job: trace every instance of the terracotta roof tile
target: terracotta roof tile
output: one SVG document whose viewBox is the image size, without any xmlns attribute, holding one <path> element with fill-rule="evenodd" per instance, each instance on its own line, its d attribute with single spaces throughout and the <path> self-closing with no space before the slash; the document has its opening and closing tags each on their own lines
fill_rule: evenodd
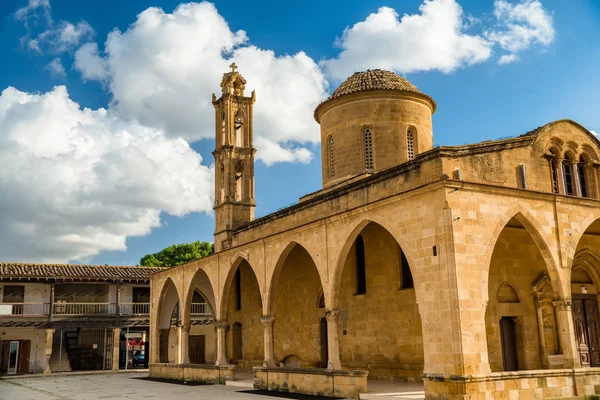
<svg viewBox="0 0 600 400">
<path fill-rule="evenodd" d="M 80 279 L 91 280 L 97 279 L 106 280 L 126 280 L 130 279 L 139 280 L 147 280 L 151 274 L 162 271 L 166 268 L 158 267 L 120 266 L 81 265 L 77 264 L 42 264 L 20 263 L 0 263 L 0 278 L 10 277 L 13 278 L 46 278 L 69 279 L 82 280 Z"/>
<path fill-rule="evenodd" d="M 429 96 L 423 93 L 414 85 L 404 78 L 398 75 L 393 72 L 379 69 L 374 69 L 355 73 L 340 85 L 326 100 L 319 104 L 315 110 L 315 118 L 316 120 L 318 110 L 326 103 L 334 99 L 353 93 L 382 90 L 389 90 L 413 93 L 423 96 L 431 102 L 435 111 L 436 105 L 434 100 Z"/>
</svg>

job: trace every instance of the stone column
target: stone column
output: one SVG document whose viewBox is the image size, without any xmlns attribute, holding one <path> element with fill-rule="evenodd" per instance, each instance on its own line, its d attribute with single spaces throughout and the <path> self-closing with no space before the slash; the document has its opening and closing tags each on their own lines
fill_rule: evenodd
<svg viewBox="0 0 600 400">
<path fill-rule="evenodd" d="M 325 314 L 327 322 L 327 335 L 328 357 L 328 369 L 341 369 L 341 364 L 339 350 L 338 323 L 339 315 L 339 311 L 335 310 L 328 310 Z"/>
<path fill-rule="evenodd" d="M 216 328 L 217 332 L 217 337 L 216 360 L 215 365 L 227 365 L 226 354 L 226 331 L 229 325 L 228 325 L 227 321 L 216 321 L 213 323 Z"/>
<path fill-rule="evenodd" d="M 52 355 L 53 345 L 53 337 L 55 330 L 56 329 L 45 329 L 46 336 L 45 343 L 45 351 L 46 363 L 44 371 L 44 374 L 49 374 L 51 373 L 50 366 L 50 360 Z"/>
<path fill-rule="evenodd" d="M 557 301 L 553 301 L 553 304 L 556 308 L 558 331 L 559 340 L 563 355 L 564 367 L 567 368 L 581 368 L 581 365 L 577 348 L 571 308 L 572 302 L 571 300 L 559 300 Z"/>
<path fill-rule="evenodd" d="M 120 351 L 120 342 L 121 328 L 116 327 L 114 328 L 113 329 L 113 339 L 112 362 L 112 370 L 114 371 L 118 371 L 119 369 Z"/>
<path fill-rule="evenodd" d="M 543 312 L 542 308 L 544 303 L 542 300 L 536 300 L 535 302 L 537 318 L 538 326 L 539 342 L 540 344 L 539 353 L 542 364 L 547 369 L 549 364 L 548 361 L 548 352 L 546 347 L 544 327 Z"/>
<path fill-rule="evenodd" d="M 179 332 L 179 355 L 178 364 L 190 364 L 189 355 L 189 337 L 190 325 L 178 326 Z"/>
<path fill-rule="evenodd" d="M 274 356 L 274 350 L 273 325 L 275 321 L 275 316 L 264 316 L 260 318 L 264 326 L 264 358 L 263 367 L 275 367 Z"/>
</svg>

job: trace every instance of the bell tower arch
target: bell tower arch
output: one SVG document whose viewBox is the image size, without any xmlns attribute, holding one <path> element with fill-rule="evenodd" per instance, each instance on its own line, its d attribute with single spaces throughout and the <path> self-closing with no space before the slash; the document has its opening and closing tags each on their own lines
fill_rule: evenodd
<svg viewBox="0 0 600 400">
<path fill-rule="evenodd" d="M 215 161 L 215 202 L 214 206 L 216 221 L 214 236 L 215 252 L 227 249 L 232 245 L 231 241 L 233 230 L 242 225 L 254 219 L 254 210 L 256 205 L 254 191 L 254 155 L 256 150 L 253 146 L 253 106 L 256 99 L 254 90 L 249 98 L 244 95 L 246 81 L 238 71 L 236 64 L 232 63 L 230 72 L 225 73 L 221 82 L 222 95 L 217 99 L 215 93 L 212 100 L 215 110 L 216 148 L 213 153 Z"/>
</svg>

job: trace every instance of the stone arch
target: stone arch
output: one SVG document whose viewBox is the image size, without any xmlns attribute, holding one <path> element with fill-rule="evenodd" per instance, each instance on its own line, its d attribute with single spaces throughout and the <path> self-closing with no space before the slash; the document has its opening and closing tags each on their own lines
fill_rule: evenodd
<svg viewBox="0 0 600 400">
<path fill-rule="evenodd" d="M 287 258 L 295 247 L 299 246 L 307 252 L 317 270 L 322 290 L 325 288 L 323 277 L 314 258 L 307 249 L 307 248 L 298 241 L 290 241 L 285 247 L 279 255 L 273 272 L 267 286 L 267 296 L 264 304 L 265 315 L 271 315 L 274 313 L 275 305 L 275 294 L 280 275 Z"/>
<path fill-rule="evenodd" d="M 204 290 L 200 290 L 200 292 L 207 302 L 212 312 L 213 318 L 215 318 L 216 306 L 215 295 L 216 291 L 208 274 L 203 268 L 198 268 L 190 280 L 181 310 L 182 322 L 184 326 L 189 326 L 190 322 L 190 309 L 193 295 L 197 288 L 198 279 L 204 277 L 209 285 L 203 285 L 205 286 Z"/>
<path fill-rule="evenodd" d="M 555 258 L 546 241 L 541 234 L 543 228 L 533 215 L 528 211 L 520 203 L 505 212 L 490 232 L 486 244 L 487 250 L 484 257 L 484 266 L 488 271 L 492 259 L 492 255 L 499 237 L 507 225 L 513 218 L 522 224 L 533 240 L 540 252 L 544 260 L 546 268 L 553 284 L 553 289 L 555 293 L 560 294 L 560 287 L 555 284 L 559 281 L 557 262 L 555 262 Z M 485 302 L 489 300 L 486 294 Z M 486 277 L 486 285 L 488 284 Z"/>
<path fill-rule="evenodd" d="M 590 211 L 588 216 L 579 224 L 580 228 L 579 230 L 573 233 L 573 238 L 568 247 L 567 252 L 567 268 L 571 269 L 573 265 L 574 258 L 576 255 L 577 250 L 586 231 L 596 222 L 600 220 L 600 209 L 596 208 L 596 209 Z"/>
<path fill-rule="evenodd" d="M 244 261 L 249 265 L 256 280 L 261 294 L 261 300 L 264 290 L 256 270 L 253 265 L 249 260 L 250 258 L 248 254 L 241 251 L 238 251 L 231 259 L 229 269 L 224 283 L 220 290 L 215 310 L 215 317 L 219 320 L 226 318 L 228 296 L 235 274 L 237 270 Z"/>
<path fill-rule="evenodd" d="M 181 304 L 180 301 L 180 296 L 176 286 L 172 279 L 170 277 L 165 280 L 162 286 L 159 299 L 157 314 L 157 333 L 158 344 L 156 347 L 156 358 L 161 362 L 177 362 L 177 357 L 170 356 L 169 348 L 173 333 L 171 329 L 171 322 L 173 313 L 176 307 Z"/>
<path fill-rule="evenodd" d="M 517 289 L 514 285 L 507 281 L 500 285 L 498 289 L 496 298 L 499 303 L 520 303 L 520 297 Z"/>
<path fill-rule="evenodd" d="M 359 235 L 369 223 L 373 223 L 379 225 L 393 237 L 404 252 L 409 264 L 413 278 L 418 302 L 420 291 L 418 290 L 419 284 L 419 280 L 418 273 L 415 267 L 414 258 L 408 243 L 393 230 L 386 221 L 381 218 L 371 218 L 360 220 L 352 226 L 350 233 L 346 237 L 345 242 L 337 253 L 334 263 L 333 279 L 331 285 L 330 296 L 325 298 L 327 309 L 339 309 L 339 290 L 344 268 L 345 260 L 353 244 Z"/>
<path fill-rule="evenodd" d="M 327 365 L 327 359 L 322 358 L 327 342 L 323 342 L 320 336 L 321 322 L 325 315 L 325 309 L 319 308 L 316 299 L 320 292 L 324 290 L 323 279 L 317 263 L 315 253 L 311 253 L 306 246 L 297 241 L 290 241 L 283 249 L 279 255 L 271 276 L 265 310 L 265 315 L 274 317 L 273 334 L 274 341 L 273 350 L 274 359 L 277 364 L 290 354 L 295 354 L 298 358 L 299 365 L 303 367 L 323 367 Z"/>
</svg>

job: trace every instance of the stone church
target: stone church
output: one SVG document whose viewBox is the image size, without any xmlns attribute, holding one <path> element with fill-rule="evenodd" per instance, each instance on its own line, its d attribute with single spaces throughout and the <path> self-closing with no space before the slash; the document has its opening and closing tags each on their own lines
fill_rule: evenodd
<svg viewBox="0 0 600 400">
<path fill-rule="evenodd" d="M 299 199 L 298 203 L 255 220 L 253 117 L 256 93 L 247 94 L 246 82 L 235 66 L 222 77 L 220 98 L 213 95 L 215 114 L 215 254 L 151 276 L 151 377 L 223 382 L 234 378 L 237 371 L 253 371 L 257 388 L 357 398 L 371 380 L 423 382 L 427 399 L 479 399 L 582 398 L 600 389 L 600 319 L 598 309 L 600 289 L 600 142 L 591 132 L 572 120 L 558 120 L 513 138 L 466 145 L 434 147 L 432 117 L 438 104 L 408 81 L 392 72 L 377 69 L 356 73 L 343 82 L 313 113 L 321 129 L 322 188 Z M 189 323 L 193 297 L 201 296 L 209 305 L 213 323 L 194 327 Z"/>
</svg>

